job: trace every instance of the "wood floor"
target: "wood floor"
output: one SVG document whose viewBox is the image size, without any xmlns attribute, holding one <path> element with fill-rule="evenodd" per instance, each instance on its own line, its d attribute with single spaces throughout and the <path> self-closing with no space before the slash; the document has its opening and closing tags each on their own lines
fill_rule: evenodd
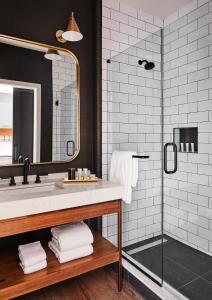
<svg viewBox="0 0 212 300">
<path fill-rule="evenodd" d="M 15 299 L 18 300 L 130 300 L 134 299 L 145 300 L 139 293 L 135 291 L 133 287 L 124 280 L 123 289 L 120 294 L 117 290 L 117 281 L 116 274 L 109 268 L 105 268 L 103 269 L 99 269 L 60 283 L 38 291 Z"/>
</svg>

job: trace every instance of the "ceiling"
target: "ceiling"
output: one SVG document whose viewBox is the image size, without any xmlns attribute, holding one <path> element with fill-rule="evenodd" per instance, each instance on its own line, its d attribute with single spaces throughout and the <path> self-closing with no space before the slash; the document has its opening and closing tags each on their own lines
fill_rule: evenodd
<svg viewBox="0 0 212 300">
<path fill-rule="evenodd" d="M 178 9 L 184 6 L 190 2 L 192 1 L 190 0 L 121 0 L 121 2 L 123 2 L 131 6 L 134 6 L 141 9 L 145 12 L 160 18 L 163 19 L 169 16 L 173 13 Z"/>
</svg>

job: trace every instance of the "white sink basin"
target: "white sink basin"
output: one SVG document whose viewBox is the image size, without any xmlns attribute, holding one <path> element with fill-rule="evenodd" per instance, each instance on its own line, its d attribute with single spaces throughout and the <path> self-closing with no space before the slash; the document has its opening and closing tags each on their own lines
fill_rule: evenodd
<svg viewBox="0 0 212 300">
<path fill-rule="evenodd" d="M 63 185 L 58 183 L 45 183 L 43 184 L 34 184 L 19 186 L 10 187 L 10 188 L 6 190 L 6 193 L 7 197 L 10 196 L 15 196 L 24 195 L 29 194 L 27 195 L 41 193 L 45 192 L 49 192 L 58 190 L 63 189 Z M 5 190 L 4 191 L 5 193 Z"/>
</svg>

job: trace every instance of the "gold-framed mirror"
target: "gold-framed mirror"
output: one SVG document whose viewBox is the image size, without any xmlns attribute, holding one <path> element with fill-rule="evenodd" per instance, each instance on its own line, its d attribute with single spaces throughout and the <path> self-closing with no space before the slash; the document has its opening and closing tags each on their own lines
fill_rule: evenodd
<svg viewBox="0 0 212 300">
<path fill-rule="evenodd" d="M 0 146 L 0 167 L 5 166 L 19 166 L 27 156 L 33 164 L 42 164 L 70 162 L 76 158 L 80 150 L 80 68 L 78 60 L 74 54 L 68 49 L 45 44 L 6 35 L 0 34 Z"/>
</svg>

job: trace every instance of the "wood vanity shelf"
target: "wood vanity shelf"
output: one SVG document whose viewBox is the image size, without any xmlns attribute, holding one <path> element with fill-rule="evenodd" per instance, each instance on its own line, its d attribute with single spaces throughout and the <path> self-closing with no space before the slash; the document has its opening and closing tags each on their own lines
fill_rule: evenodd
<svg viewBox="0 0 212 300">
<path fill-rule="evenodd" d="M 68 209 L 16 218 L 3 220 L 0 221 L 0 237 L 4 237 L 54 226 L 67 223 L 101 216 L 113 213 L 118 213 L 118 248 L 113 245 L 99 234 L 94 234 L 94 253 L 89 256 L 62 264 L 60 264 L 52 252 L 48 248 L 47 243 L 42 243 L 47 254 L 47 260 L 48 264 L 46 269 L 30 274 L 24 275 L 22 270 L 18 264 L 18 260 L 17 249 L 4 249 L 0 254 L 0 300 L 11 299 L 65 280 L 107 265 L 118 262 L 118 290 L 121 291 L 122 287 L 121 245 L 121 199 L 111 201 Z"/>
</svg>

